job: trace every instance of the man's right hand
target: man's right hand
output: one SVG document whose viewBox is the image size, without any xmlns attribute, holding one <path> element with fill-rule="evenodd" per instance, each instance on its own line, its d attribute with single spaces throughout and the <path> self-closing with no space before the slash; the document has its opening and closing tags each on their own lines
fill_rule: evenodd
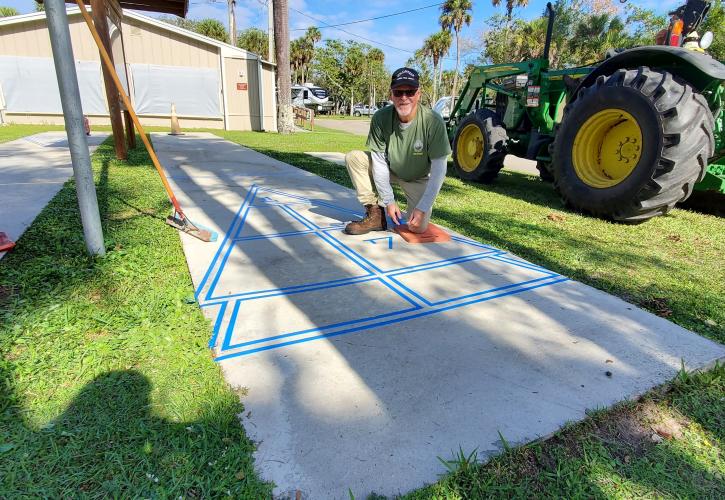
<svg viewBox="0 0 725 500">
<path fill-rule="evenodd" d="M 396 226 L 400 224 L 399 220 L 402 218 L 402 213 L 399 208 L 395 202 L 394 202 L 387 205 L 386 210 L 387 214 L 391 219 Z"/>
</svg>

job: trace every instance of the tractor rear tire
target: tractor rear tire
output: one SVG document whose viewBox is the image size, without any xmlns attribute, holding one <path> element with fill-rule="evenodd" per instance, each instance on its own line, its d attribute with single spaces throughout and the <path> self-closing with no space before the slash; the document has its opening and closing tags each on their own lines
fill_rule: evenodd
<svg viewBox="0 0 725 500">
<path fill-rule="evenodd" d="M 461 179 L 487 183 L 492 183 L 502 168 L 504 159 L 507 153 L 506 148 L 507 134 L 500 116 L 493 111 L 486 109 L 479 109 L 475 113 L 471 113 L 462 120 L 457 130 L 453 143 L 453 156 L 455 170 Z"/>
<path fill-rule="evenodd" d="M 566 109 L 564 119 L 557 131 L 553 149 L 555 187 L 567 204 L 573 208 L 600 217 L 628 223 L 640 223 L 654 216 L 665 214 L 679 202 L 686 200 L 692 192 L 694 184 L 704 179 L 708 158 L 714 154 L 714 119 L 706 100 L 686 82 L 665 71 L 641 67 L 636 70 L 621 69 L 608 76 L 601 75 L 593 85 L 580 91 L 577 97 Z"/>
<path fill-rule="evenodd" d="M 551 166 L 542 161 L 537 161 L 536 167 L 539 172 L 539 176 L 542 182 L 552 183 L 555 180 L 551 171 Z"/>
</svg>

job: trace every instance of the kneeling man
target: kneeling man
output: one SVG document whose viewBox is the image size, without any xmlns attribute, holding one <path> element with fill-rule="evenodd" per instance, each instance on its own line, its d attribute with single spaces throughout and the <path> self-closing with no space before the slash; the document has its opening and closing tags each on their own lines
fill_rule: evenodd
<svg viewBox="0 0 725 500">
<path fill-rule="evenodd" d="M 346 155 L 346 165 L 361 204 L 365 206 L 366 214 L 362 220 L 349 223 L 345 228 L 346 233 L 356 235 L 387 229 L 386 213 L 396 225 L 400 223 L 402 214 L 395 201 L 391 182 L 398 184 L 405 194 L 407 201 L 407 223 L 411 231 L 422 234 L 427 228 L 434 202 L 446 175 L 447 159 L 451 151 L 443 119 L 429 108 L 420 105 L 419 76 L 414 69 L 403 67 L 393 73 L 391 83 L 391 98 L 393 105 L 378 110 L 373 116 L 366 144 L 370 152 L 352 151 Z M 373 181 L 376 187 L 378 195 L 373 191 Z"/>
</svg>

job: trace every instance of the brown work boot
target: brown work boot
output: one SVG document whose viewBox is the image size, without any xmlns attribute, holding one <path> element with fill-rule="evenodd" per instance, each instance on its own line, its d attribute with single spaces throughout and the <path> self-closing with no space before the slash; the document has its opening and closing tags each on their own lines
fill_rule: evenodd
<svg viewBox="0 0 725 500">
<path fill-rule="evenodd" d="M 366 205 L 366 215 L 362 220 L 350 222 L 345 228 L 344 232 L 351 235 L 360 235 L 365 234 L 371 231 L 385 231 L 387 228 L 387 221 L 384 212 L 380 206 L 376 205 Z"/>
</svg>

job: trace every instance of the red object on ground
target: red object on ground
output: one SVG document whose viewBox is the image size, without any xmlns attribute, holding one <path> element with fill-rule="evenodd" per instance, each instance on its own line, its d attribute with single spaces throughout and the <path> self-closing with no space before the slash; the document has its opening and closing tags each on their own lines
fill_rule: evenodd
<svg viewBox="0 0 725 500">
<path fill-rule="evenodd" d="M 423 243 L 446 242 L 451 241 L 451 236 L 439 227 L 431 223 L 429 223 L 428 227 L 424 233 L 415 233 L 409 230 L 407 224 L 398 225 L 394 227 L 394 231 L 402 236 L 405 241 L 409 243 Z"/>
<path fill-rule="evenodd" d="M 5 233 L 4 232 L 0 232 L 0 252 L 8 251 L 12 249 L 15 245 L 15 243 L 9 239 Z"/>
</svg>

